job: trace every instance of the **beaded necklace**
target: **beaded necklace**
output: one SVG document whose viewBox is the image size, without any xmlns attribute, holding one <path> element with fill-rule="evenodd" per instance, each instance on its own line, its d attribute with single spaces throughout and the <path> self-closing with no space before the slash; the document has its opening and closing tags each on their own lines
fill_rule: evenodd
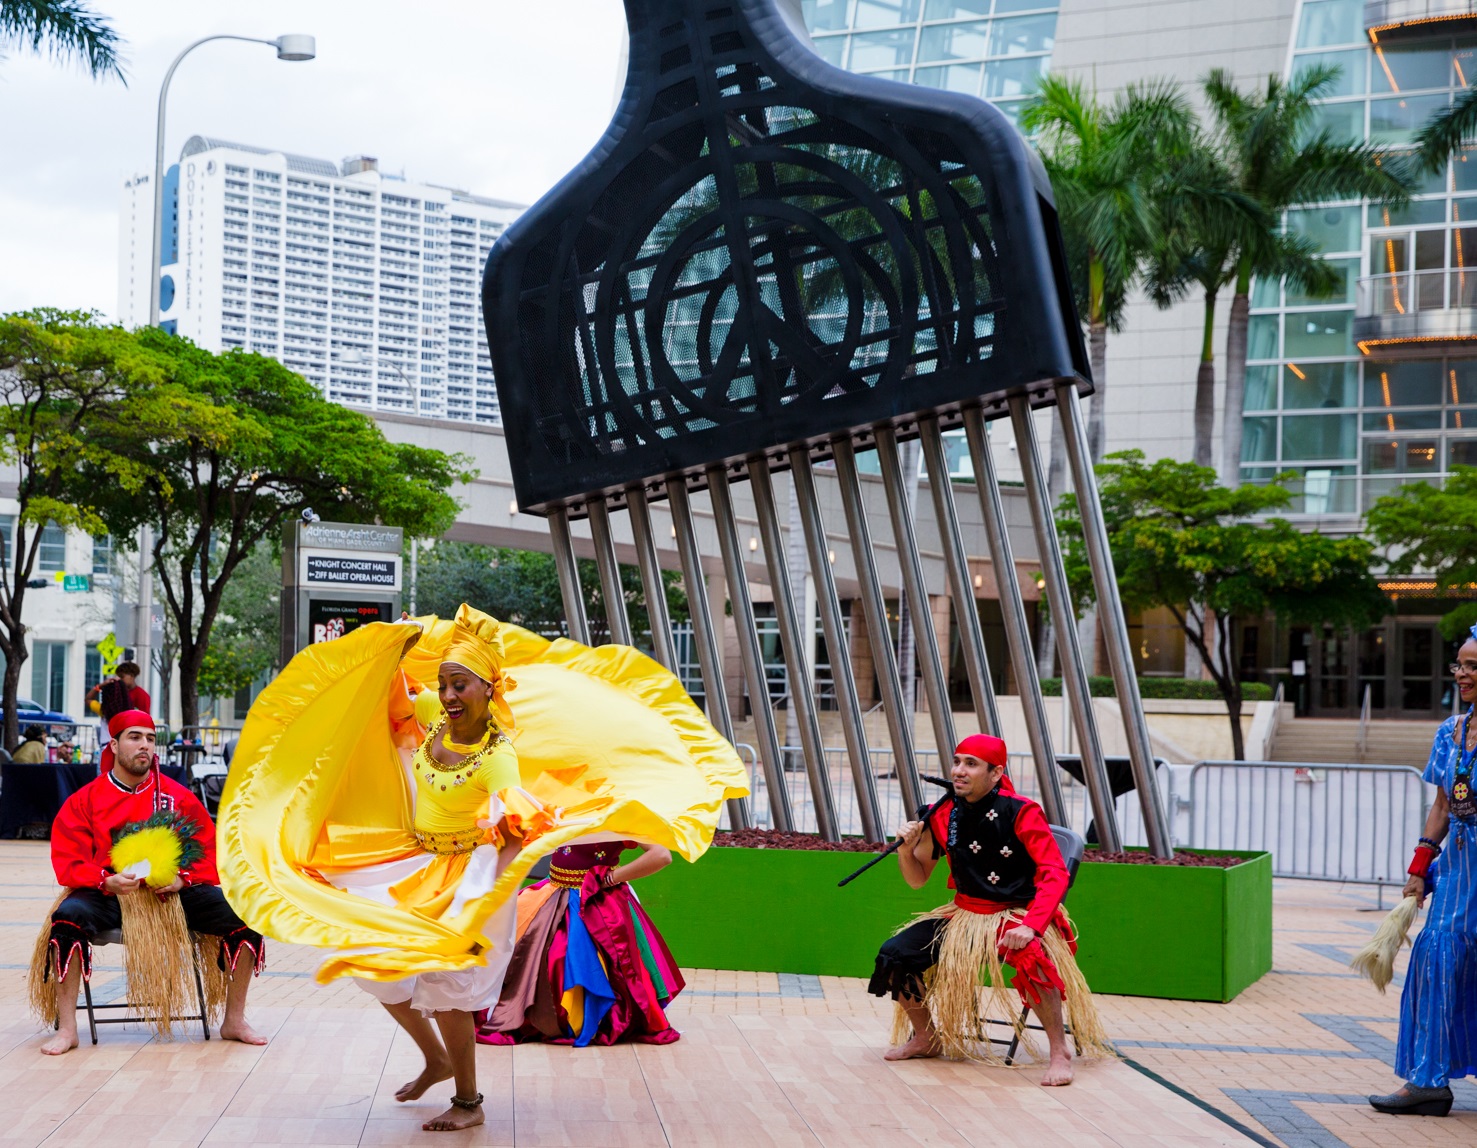
<svg viewBox="0 0 1477 1148">
<path fill-rule="evenodd" d="M 458 754 L 467 749 L 457 764 L 451 765 L 439 761 L 430 750 L 449 722 L 444 716 L 433 728 L 417 752 L 417 773 L 423 765 L 431 771 L 422 774 L 427 784 L 433 787 L 437 784 L 437 774 L 441 775 L 440 791 L 462 786 L 474 776 L 483 759 L 507 738 L 494 723 L 490 723 L 487 731 L 480 741 L 471 746 L 462 746 L 446 737 L 445 746 Z"/>
</svg>

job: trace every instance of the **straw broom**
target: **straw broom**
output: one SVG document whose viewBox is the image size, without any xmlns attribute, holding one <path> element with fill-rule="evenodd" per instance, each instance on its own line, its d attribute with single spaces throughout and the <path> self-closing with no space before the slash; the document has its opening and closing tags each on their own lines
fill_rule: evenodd
<svg viewBox="0 0 1477 1148">
<path fill-rule="evenodd" d="M 1420 899 L 1408 895 L 1383 920 L 1372 939 L 1351 960 L 1350 967 L 1371 981 L 1382 995 L 1393 978 L 1394 962 L 1401 948 L 1410 943 L 1408 934 L 1420 908 Z"/>
</svg>

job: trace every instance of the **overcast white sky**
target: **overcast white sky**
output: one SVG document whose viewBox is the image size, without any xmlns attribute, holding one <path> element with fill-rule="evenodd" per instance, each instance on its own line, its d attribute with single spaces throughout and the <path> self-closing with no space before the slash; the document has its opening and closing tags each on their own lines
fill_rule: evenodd
<svg viewBox="0 0 1477 1148">
<path fill-rule="evenodd" d="M 609 123 L 620 64 L 624 13 L 620 0 L 309 0 L 224 3 L 200 0 L 94 0 L 125 41 L 127 83 L 89 80 L 78 67 L 14 53 L 0 65 L 0 312 L 45 305 L 116 312 L 117 219 L 122 179 L 152 169 L 156 104 L 163 73 L 176 53 L 197 37 L 224 32 L 267 38 L 294 31 L 317 36 L 318 59 L 304 63 L 280 63 L 270 47 L 226 41 L 203 45 L 181 65 L 170 87 L 166 157 L 172 163 L 187 137 L 198 134 L 335 160 L 351 154 L 377 155 L 383 170 L 529 204 L 581 159 Z"/>
</svg>

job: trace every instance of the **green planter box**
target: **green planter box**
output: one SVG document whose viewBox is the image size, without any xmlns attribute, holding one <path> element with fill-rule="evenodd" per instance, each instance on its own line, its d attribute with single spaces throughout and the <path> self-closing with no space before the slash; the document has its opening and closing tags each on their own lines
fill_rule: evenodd
<svg viewBox="0 0 1477 1148">
<path fill-rule="evenodd" d="M 924 890 L 908 889 L 891 858 L 843 889 L 835 883 L 869 858 L 864 854 L 790 850 L 713 848 L 695 866 L 679 861 L 638 883 L 638 894 L 681 965 L 689 967 L 869 977 L 878 945 L 902 923 L 950 899 L 942 864 Z M 1229 869 L 1091 864 L 1082 866 L 1067 904 L 1082 934 L 1078 960 L 1095 992 L 1227 1002 L 1271 968 L 1271 855 L 1247 853 L 1246 862 Z"/>
</svg>

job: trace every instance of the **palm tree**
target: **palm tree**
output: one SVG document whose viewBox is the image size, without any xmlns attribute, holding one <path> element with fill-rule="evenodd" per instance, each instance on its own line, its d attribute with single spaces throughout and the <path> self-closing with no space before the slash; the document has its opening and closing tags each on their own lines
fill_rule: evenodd
<svg viewBox="0 0 1477 1148">
<path fill-rule="evenodd" d="M 17 47 L 60 60 L 79 58 L 93 78 L 113 77 L 124 81 L 118 50 L 121 41 L 106 19 L 78 0 L 0 0 L 0 59 L 11 49 Z"/>
<path fill-rule="evenodd" d="M 1228 72 L 1216 68 L 1203 83 L 1222 155 L 1238 192 L 1261 207 L 1260 221 L 1238 228 L 1230 247 L 1235 279 L 1226 350 L 1227 372 L 1220 474 L 1223 485 L 1239 486 L 1251 281 L 1256 277 L 1284 277 L 1315 294 L 1330 292 L 1337 279 L 1310 241 L 1281 233 L 1279 221 L 1288 207 L 1361 197 L 1396 205 L 1408 199 L 1414 183 L 1411 168 L 1388 149 L 1363 143 L 1333 139 L 1328 131 L 1311 132 L 1317 112 L 1315 100 L 1333 85 L 1339 69 L 1318 65 L 1287 81 L 1271 74 L 1262 90 L 1245 93 L 1236 88 Z"/>
<path fill-rule="evenodd" d="M 1415 138 L 1419 153 L 1429 171 L 1439 171 L 1453 154 L 1471 143 L 1477 135 L 1477 88 L 1468 87 L 1459 93 L 1448 108 L 1432 116 Z"/>
<path fill-rule="evenodd" d="M 1095 393 L 1089 416 L 1088 436 L 1094 462 L 1102 461 L 1106 407 L 1106 349 L 1108 330 L 1120 330 L 1127 293 L 1156 234 L 1155 189 L 1166 169 L 1164 158 L 1182 151 L 1193 130 L 1194 115 L 1178 85 L 1164 80 L 1129 86 L 1109 104 L 1101 104 L 1078 80 L 1048 75 L 1022 111 L 1021 126 L 1038 137 L 1055 194 L 1080 314 L 1085 318 Z M 1050 478 L 1053 500 L 1060 495 L 1063 482 L 1063 454 L 1054 435 Z"/>
</svg>

